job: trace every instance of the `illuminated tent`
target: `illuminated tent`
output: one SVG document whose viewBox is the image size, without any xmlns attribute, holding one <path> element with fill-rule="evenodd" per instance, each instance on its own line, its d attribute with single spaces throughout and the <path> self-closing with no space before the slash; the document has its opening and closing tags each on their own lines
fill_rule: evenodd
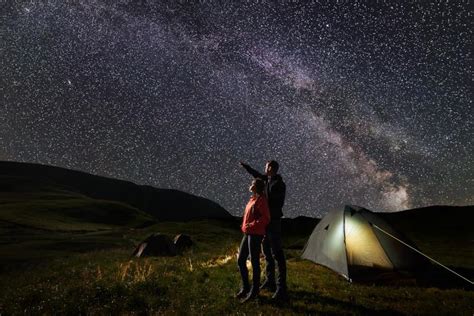
<svg viewBox="0 0 474 316">
<path fill-rule="evenodd" d="M 355 206 L 347 206 L 343 209 L 335 210 L 328 213 L 318 224 L 313 231 L 303 251 L 302 258 L 307 259 L 332 269 L 349 280 L 371 278 L 389 271 L 415 271 L 423 267 L 427 262 L 424 258 L 395 239 L 396 238 L 408 244 L 412 243 L 405 237 L 394 229 L 378 215 L 366 209 Z"/>
</svg>

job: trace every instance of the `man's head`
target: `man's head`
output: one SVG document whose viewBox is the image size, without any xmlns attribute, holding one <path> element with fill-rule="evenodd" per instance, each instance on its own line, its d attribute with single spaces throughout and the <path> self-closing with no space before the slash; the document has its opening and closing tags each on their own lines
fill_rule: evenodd
<svg viewBox="0 0 474 316">
<path fill-rule="evenodd" d="M 266 175 L 272 177 L 270 176 L 275 176 L 277 173 L 279 168 L 279 164 L 274 160 L 270 160 L 269 162 L 268 160 L 265 166 L 265 173 Z"/>
<path fill-rule="evenodd" d="M 262 194 L 263 194 L 265 187 L 265 183 L 262 179 L 258 178 L 257 178 L 253 180 L 249 188 L 249 191 L 253 192 L 253 193 L 261 195 Z"/>
</svg>

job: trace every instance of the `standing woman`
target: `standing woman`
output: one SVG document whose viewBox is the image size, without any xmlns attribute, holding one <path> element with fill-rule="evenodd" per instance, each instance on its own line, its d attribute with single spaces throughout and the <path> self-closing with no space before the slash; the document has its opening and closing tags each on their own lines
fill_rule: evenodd
<svg viewBox="0 0 474 316">
<path fill-rule="evenodd" d="M 248 190 L 252 192 L 252 196 L 246 206 L 243 218 L 242 229 L 244 235 L 241 242 L 238 258 L 238 265 L 242 279 L 242 287 L 236 295 L 237 298 L 244 298 L 241 302 L 245 302 L 258 296 L 260 284 L 260 259 L 259 261 L 262 240 L 266 230 L 266 227 L 270 221 L 270 214 L 267 199 L 264 194 L 265 184 L 262 179 L 257 178 L 253 180 Z M 252 287 L 250 287 L 248 276 L 248 271 L 246 263 L 249 253 L 253 272 Z"/>
</svg>

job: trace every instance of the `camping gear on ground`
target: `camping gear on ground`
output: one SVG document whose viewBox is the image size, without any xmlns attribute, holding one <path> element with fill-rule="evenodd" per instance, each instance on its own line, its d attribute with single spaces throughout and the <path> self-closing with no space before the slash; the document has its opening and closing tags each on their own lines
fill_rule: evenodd
<svg viewBox="0 0 474 316">
<path fill-rule="evenodd" d="M 147 238 L 137 246 L 135 250 L 132 255 L 136 257 L 151 256 L 173 256 L 184 251 L 193 245 L 193 241 L 189 235 L 179 234 L 175 236 L 174 240 L 172 240 L 167 236 L 163 234 L 159 233 L 155 233 Z"/>
<path fill-rule="evenodd" d="M 183 234 L 179 234 L 175 236 L 174 240 L 174 244 L 177 251 L 177 252 L 181 252 L 193 246 L 193 243 L 190 236 L 188 235 Z"/>
<path fill-rule="evenodd" d="M 147 238 L 137 246 L 135 250 L 132 255 L 136 257 L 153 256 L 175 256 L 177 253 L 175 245 L 169 237 L 160 233 L 155 233 Z"/>
<path fill-rule="evenodd" d="M 375 213 L 361 207 L 348 205 L 343 209 L 337 209 L 330 212 L 318 223 L 311 235 L 303 251 L 302 258 L 307 259 L 330 268 L 343 276 L 350 281 L 354 279 L 365 279 L 380 276 L 390 271 L 400 271 L 417 272 L 425 268 L 429 261 L 407 246 L 416 249 L 412 242 L 395 229 Z"/>
</svg>

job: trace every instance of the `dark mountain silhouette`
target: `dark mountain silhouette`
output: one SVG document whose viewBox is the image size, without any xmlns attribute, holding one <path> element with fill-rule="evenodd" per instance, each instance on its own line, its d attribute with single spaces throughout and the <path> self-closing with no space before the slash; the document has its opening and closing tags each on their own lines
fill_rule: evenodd
<svg viewBox="0 0 474 316">
<path fill-rule="evenodd" d="M 319 223 L 320 219 L 304 216 L 299 216 L 294 218 L 282 218 L 282 231 L 284 234 L 301 235 L 309 235 L 314 230 L 315 226 Z"/>
<path fill-rule="evenodd" d="M 425 207 L 390 213 L 380 213 L 384 218 L 402 230 L 421 232 L 431 232 L 435 233 L 441 231 L 451 231 L 459 233 L 468 231 L 472 239 L 474 239 L 474 230 L 472 230 L 472 223 L 474 220 L 474 206 L 449 206 L 435 205 L 431 206 Z"/>
<path fill-rule="evenodd" d="M 95 199 L 115 201 L 127 204 L 151 215 L 159 221 L 182 221 L 198 219 L 231 219 L 232 217 L 226 210 L 216 203 L 208 199 L 196 196 L 176 190 L 168 189 L 160 189 L 145 185 L 138 185 L 131 182 L 94 175 L 83 172 L 52 166 L 28 163 L 0 161 L 0 192 L 26 192 L 44 190 L 55 190 L 73 192 Z"/>
<path fill-rule="evenodd" d="M 471 224 L 474 220 L 474 206 L 448 206 L 436 205 L 420 208 L 412 209 L 396 212 L 381 212 L 377 213 L 394 227 L 400 233 L 407 233 L 411 236 L 416 237 L 424 237 L 428 236 L 431 240 L 436 240 L 449 237 L 452 241 L 461 240 L 464 242 L 474 243 L 474 231 Z M 302 235 L 308 237 L 312 232 L 321 219 L 317 218 L 302 216 L 294 218 L 282 218 L 282 230 L 284 234 Z M 306 241 L 293 245 L 297 248 L 302 248 L 306 242 Z"/>
<path fill-rule="evenodd" d="M 458 231 L 465 231 L 474 232 L 472 229 L 472 223 L 474 220 L 474 206 L 451 206 L 435 205 L 419 208 L 411 209 L 395 212 L 378 212 L 377 214 L 392 224 L 398 227 L 402 230 L 424 232 L 435 232 L 441 230 Z M 305 216 L 299 216 L 295 218 L 282 218 L 282 227 L 290 233 L 305 232 L 309 231 L 311 232 L 320 220 L 320 218 L 309 217 Z"/>
</svg>

